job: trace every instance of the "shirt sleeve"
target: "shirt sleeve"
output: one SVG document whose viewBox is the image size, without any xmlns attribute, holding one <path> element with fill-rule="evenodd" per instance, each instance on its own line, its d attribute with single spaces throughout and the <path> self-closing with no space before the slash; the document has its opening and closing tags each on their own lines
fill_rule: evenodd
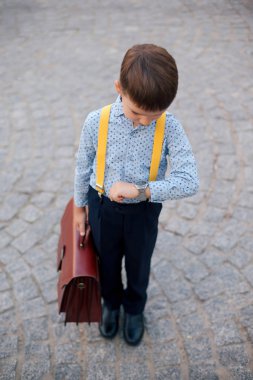
<svg viewBox="0 0 253 380">
<path fill-rule="evenodd" d="M 74 180 L 74 202 L 77 207 L 82 207 L 88 204 L 88 200 L 87 196 L 89 187 L 93 164 L 96 153 L 92 138 L 92 119 L 89 114 L 83 126 L 81 135 L 80 140 L 79 148 L 76 155 L 75 179 Z"/>
<path fill-rule="evenodd" d="M 189 197 L 197 193 L 199 186 L 199 181 L 196 162 L 192 150 L 191 146 L 182 126 L 181 126 L 180 122 L 173 117 L 169 123 L 166 139 L 170 169 L 170 173 L 163 180 L 157 181 L 149 182 L 149 186 L 151 195 L 150 202 L 159 202 L 187 197 Z"/>
</svg>

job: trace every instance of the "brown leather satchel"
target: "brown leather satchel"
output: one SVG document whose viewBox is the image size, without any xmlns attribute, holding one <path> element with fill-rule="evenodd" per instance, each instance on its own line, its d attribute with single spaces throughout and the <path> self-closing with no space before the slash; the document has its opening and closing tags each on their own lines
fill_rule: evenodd
<svg viewBox="0 0 253 380">
<path fill-rule="evenodd" d="M 58 299 L 59 313 L 63 312 L 66 313 L 65 318 L 65 324 L 68 322 L 97 322 L 101 322 L 101 303 L 99 277 L 98 259 L 92 237 L 90 226 L 86 224 L 86 236 L 82 238 L 76 229 L 73 222 L 73 197 L 68 204 L 61 220 L 61 233 L 58 244 L 57 263 L 57 268 L 60 272 L 58 280 Z"/>
</svg>

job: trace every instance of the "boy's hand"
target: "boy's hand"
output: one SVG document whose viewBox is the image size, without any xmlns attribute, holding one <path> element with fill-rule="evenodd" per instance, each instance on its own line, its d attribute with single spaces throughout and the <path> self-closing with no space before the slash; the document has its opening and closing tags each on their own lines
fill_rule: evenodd
<svg viewBox="0 0 253 380">
<path fill-rule="evenodd" d="M 88 223 L 88 207 L 89 206 L 81 207 L 74 206 L 74 224 L 76 228 L 80 233 L 81 237 L 85 235 L 85 222 Z"/>
<path fill-rule="evenodd" d="M 124 198 L 135 198 L 137 197 L 139 192 L 138 191 L 134 185 L 134 184 L 129 183 L 125 182 L 115 182 L 112 186 L 109 193 L 109 197 L 111 201 L 119 202 L 120 203 L 122 202 Z"/>
</svg>

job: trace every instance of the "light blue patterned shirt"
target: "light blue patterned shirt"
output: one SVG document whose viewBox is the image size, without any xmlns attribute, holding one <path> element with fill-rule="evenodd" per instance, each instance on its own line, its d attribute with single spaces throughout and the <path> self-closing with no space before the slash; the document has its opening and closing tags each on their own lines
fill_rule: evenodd
<svg viewBox="0 0 253 380">
<path fill-rule="evenodd" d="M 121 181 L 138 184 L 149 183 L 151 195 L 150 201 L 155 202 L 161 202 L 170 199 L 177 199 L 192 196 L 198 191 L 199 183 L 196 164 L 189 141 L 179 121 L 171 114 L 166 111 L 166 125 L 160 165 L 156 181 L 148 182 L 149 176 L 155 127 L 156 121 L 151 122 L 148 126 L 140 126 L 134 127 L 133 122 L 125 117 L 120 96 L 113 104 L 111 110 L 108 134 L 106 158 L 105 179 L 104 181 L 105 195 L 108 196 L 111 186 L 117 181 Z M 80 143 L 76 158 L 75 182 L 74 187 L 74 197 L 75 203 L 79 208 L 88 204 L 87 196 L 89 185 L 96 188 L 96 155 L 98 136 L 99 122 L 101 109 L 90 113 L 85 121 L 81 134 Z M 133 203 L 138 202 L 134 199 L 125 199 L 124 203 Z M 169 161 L 170 172 L 166 174 Z"/>
</svg>

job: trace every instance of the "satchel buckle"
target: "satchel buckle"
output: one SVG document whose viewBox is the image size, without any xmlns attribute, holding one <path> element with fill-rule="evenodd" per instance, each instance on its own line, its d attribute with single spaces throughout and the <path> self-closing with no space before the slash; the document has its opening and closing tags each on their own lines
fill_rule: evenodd
<svg viewBox="0 0 253 380">
<path fill-rule="evenodd" d="M 86 287 L 85 283 L 81 282 L 79 283 L 78 284 L 78 288 L 82 290 L 83 289 Z"/>
</svg>

